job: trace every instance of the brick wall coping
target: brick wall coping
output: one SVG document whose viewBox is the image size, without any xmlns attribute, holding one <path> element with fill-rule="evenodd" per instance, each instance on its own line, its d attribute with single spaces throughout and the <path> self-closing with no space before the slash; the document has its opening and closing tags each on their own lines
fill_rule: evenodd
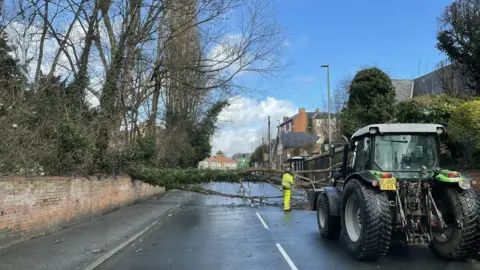
<svg viewBox="0 0 480 270">
<path fill-rule="evenodd" d="M 97 176 L 77 177 L 61 176 L 0 176 L 0 181 L 13 181 L 30 180 L 28 181 L 35 180 L 57 180 L 61 181 L 70 180 L 110 180 L 131 179 L 131 177 L 127 175 L 118 175 L 120 176 L 101 177 L 101 178 Z"/>
</svg>

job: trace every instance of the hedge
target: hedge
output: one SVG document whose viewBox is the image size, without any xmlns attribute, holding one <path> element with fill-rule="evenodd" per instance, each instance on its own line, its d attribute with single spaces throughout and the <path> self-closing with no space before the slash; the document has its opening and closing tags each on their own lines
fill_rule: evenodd
<svg viewBox="0 0 480 270">
<path fill-rule="evenodd" d="M 456 141 L 458 146 L 463 150 L 464 158 L 462 161 L 464 167 L 474 167 L 480 165 L 480 100 L 476 100 L 467 102 L 457 108 L 452 115 L 449 124 L 449 133 L 452 140 Z"/>
<path fill-rule="evenodd" d="M 464 100 L 442 94 L 438 95 L 430 95 L 418 96 L 408 100 L 404 101 L 398 103 L 395 117 L 397 122 L 404 123 L 433 123 L 440 124 L 448 128 L 449 120 L 453 112 L 464 103 Z"/>
</svg>

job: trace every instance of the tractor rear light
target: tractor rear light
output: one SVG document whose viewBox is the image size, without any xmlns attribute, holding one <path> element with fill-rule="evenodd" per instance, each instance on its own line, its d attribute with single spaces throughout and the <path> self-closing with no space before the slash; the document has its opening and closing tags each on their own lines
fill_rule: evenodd
<svg viewBox="0 0 480 270">
<path fill-rule="evenodd" d="M 449 172 L 447 175 L 447 177 L 451 178 L 455 178 L 459 176 L 460 175 L 456 172 Z"/>
<path fill-rule="evenodd" d="M 383 178 L 391 178 L 392 177 L 392 173 L 382 173 L 381 176 Z"/>
<path fill-rule="evenodd" d="M 372 184 L 373 187 L 377 187 L 378 186 L 378 182 L 377 181 L 373 181 Z"/>
<path fill-rule="evenodd" d="M 436 224 L 434 220 L 430 220 L 430 224 L 432 227 L 436 227 Z"/>
</svg>

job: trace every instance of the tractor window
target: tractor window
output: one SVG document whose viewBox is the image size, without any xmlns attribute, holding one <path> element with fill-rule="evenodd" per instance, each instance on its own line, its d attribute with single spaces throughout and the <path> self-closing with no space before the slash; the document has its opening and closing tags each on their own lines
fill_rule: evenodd
<svg viewBox="0 0 480 270">
<path fill-rule="evenodd" d="M 438 162 L 437 143 L 435 135 L 385 135 L 381 136 L 377 136 L 375 140 L 375 155 L 374 162 L 378 169 L 384 171 L 418 171 L 422 166 L 426 166 L 430 171 L 434 167 L 438 166 Z"/>
<path fill-rule="evenodd" d="M 358 172 L 367 169 L 368 162 L 370 150 L 370 139 L 367 137 L 364 138 L 358 141 L 355 152 L 355 158 L 353 168 L 354 172 Z"/>
</svg>

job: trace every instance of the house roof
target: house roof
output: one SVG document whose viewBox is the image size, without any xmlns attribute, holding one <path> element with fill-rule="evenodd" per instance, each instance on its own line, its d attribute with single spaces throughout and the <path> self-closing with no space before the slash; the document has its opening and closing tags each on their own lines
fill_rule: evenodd
<svg viewBox="0 0 480 270">
<path fill-rule="evenodd" d="M 226 157 L 222 157 L 222 158 L 214 156 L 206 159 L 211 162 L 215 162 L 232 163 L 236 163 L 236 160 Z"/>
<path fill-rule="evenodd" d="M 318 136 L 303 132 L 282 132 L 279 136 L 281 143 L 284 148 L 290 148 L 303 147 L 316 142 L 319 138 Z"/>
<path fill-rule="evenodd" d="M 328 112 L 320 112 L 317 108 L 317 111 L 313 112 L 306 112 L 308 118 L 321 119 L 327 119 L 328 117 Z M 298 113 L 294 115 L 287 120 L 281 123 L 279 126 L 282 126 L 287 123 L 294 120 L 298 115 Z M 332 118 L 336 116 L 338 114 L 332 113 L 331 112 L 331 116 Z"/>
<path fill-rule="evenodd" d="M 401 79 L 392 79 L 392 83 L 395 88 L 396 94 L 396 101 L 403 101 L 411 98 L 413 93 L 414 81 L 415 80 Z"/>
</svg>

